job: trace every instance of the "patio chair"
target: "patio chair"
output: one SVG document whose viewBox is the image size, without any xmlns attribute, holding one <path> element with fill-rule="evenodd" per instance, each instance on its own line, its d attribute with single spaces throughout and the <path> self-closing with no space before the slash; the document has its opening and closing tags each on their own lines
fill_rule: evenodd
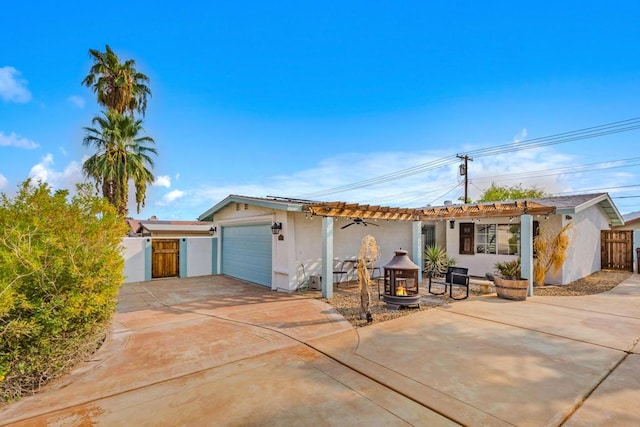
<svg viewBox="0 0 640 427">
<path fill-rule="evenodd" d="M 345 270 L 344 265 L 344 261 L 339 259 L 334 259 L 333 266 L 334 283 L 338 286 L 348 274 L 348 270 Z"/>
<path fill-rule="evenodd" d="M 470 278 L 468 274 L 468 268 L 448 266 L 443 280 L 429 276 L 428 292 L 434 295 L 444 295 L 447 291 L 447 286 L 449 289 L 449 298 L 456 300 L 460 300 L 468 298 L 469 294 L 469 290 Z M 454 297 L 453 288 L 456 287 L 463 287 L 465 291 L 464 297 Z M 443 289 L 441 292 L 431 288 L 442 285 Z"/>
</svg>

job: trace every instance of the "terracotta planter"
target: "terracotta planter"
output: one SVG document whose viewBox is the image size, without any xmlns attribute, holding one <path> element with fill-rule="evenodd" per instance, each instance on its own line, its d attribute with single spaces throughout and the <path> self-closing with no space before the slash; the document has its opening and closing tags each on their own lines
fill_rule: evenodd
<svg viewBox="0 0 640 427">
<path fill-rule="evenodd" d="M 507 279 L 503 277 L 497 276 L 494 279 L 495 287 L 497 295 L 500 298 L 519 301 L 526 300 L 528 291 L 529 281 L 526 279 Z"/>
</svg>

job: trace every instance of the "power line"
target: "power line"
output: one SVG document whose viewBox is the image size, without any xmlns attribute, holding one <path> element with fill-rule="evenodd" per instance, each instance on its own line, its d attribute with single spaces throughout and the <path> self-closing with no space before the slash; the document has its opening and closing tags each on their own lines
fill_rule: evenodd
<svg viewBox="0 0 640 427">
<path fill-rule="evenodd" d="M 640 129 L 640 117 L 634 118 L 551 135 L 524 141 L 500 145 L 493 147 L 479 149 L 470 151 L 466 155 L 473 155 L 477 157 L 484 157 L 508 153 L 570 142 Z M 361 188 L 385 183 L 395 180 L 441 168 L 452 164 L 456 162 L 457 157 L 452 155 L 376 177 L 332 188 L 303 195 L 302 198 L 309 198 L 320 197 L 350 191 Z"/>
</svg>

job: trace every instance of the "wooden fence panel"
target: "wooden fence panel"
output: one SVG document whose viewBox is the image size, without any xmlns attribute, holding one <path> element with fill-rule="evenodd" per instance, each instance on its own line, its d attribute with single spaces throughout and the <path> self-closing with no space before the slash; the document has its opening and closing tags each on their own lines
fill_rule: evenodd
<svg viewBox="0 0 640 427">
<path fill-rule="evenodd" d="M 179 240 L 171 239 L 152 239 L 152 278 L 173 277 L 178 276 L 179 270 Z"/>
<path fill-rule="evenodd" d="M 622 231 L 612 230 L 601 230 L 601 269 L 622 270 L 633 271 L 633 231 L 621 230 Z"/>
</svg>

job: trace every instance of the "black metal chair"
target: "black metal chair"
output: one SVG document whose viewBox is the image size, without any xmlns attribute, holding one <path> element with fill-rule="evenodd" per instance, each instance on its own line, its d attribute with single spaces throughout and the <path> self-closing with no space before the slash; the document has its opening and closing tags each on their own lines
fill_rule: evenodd
<svg viewBox="0 0 640 427">
<path fill-rule="evenodd" d="M 448 266 L 442 282 L 429 275 L 428 293 L 435 295 L 444 295 L 447 291 L 447 286 L 449 289 L 449 298 L 456 300 L 460 300 L 468 298 L 469 294 L 469 290 L 470 278 L 468 274 L 468 268 Z M 466 291 L 463 297 L 454 297 L 453 290 L 454 287 L 463 287 Z M 431 289 L 435 286 L 442 286 L 445 288 L 440 292 Z"/>
<path fill-rule="evenodd" d="M 349 271 L 344 268 L 344 260 L 334 259 L 333 266 L 333 268 L 334 282 L 337 287 L 342 281 L 348 277 L 348 272 Z"/>
</svg>

